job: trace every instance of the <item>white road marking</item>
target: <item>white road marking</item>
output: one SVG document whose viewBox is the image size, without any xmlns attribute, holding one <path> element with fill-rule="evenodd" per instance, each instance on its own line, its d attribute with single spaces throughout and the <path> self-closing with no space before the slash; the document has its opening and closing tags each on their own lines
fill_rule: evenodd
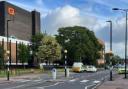
<svg viewBox="0 0 128 89">
<path fill-rule="evenodd" d="M 86 85 L 85 88 L 86 89 L 87 89 Z"/>
<path fill-rule="evenodd" d="M 84 89 L 88 89 L 88 88 L 96 85 L 97 84 L 92 84 L 84 87 L 86 88 Z"/>
<path fill-rule="evenodd" d="M 97 83 L 96 84 L 101 82 L 99 81 L 93 81 L 93 83 Z"/>
<path fill-rule="evenodd" d="M 77 80 L 78 79 L 73 79 L 68 81 L 73 82 Z"/>
<path fill-rule="evenodd" d="M 79 82 L 84 83 L 85 83 L 89 81 L 90 80 L 83 80 Z"/>
</svg>

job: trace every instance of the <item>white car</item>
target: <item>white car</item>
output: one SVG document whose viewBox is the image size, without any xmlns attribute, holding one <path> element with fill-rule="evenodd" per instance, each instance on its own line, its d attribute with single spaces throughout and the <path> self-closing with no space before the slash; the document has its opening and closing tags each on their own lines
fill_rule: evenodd
<svg viewBox="0 0 128 89">
<path fill-rule="evenodd" d="M 86 71 L 89 72 L 96 72 L 97 70 L 97 68 L 96 67 L 91 65 L 92 66 L 86 66 Z"/>
</svg>

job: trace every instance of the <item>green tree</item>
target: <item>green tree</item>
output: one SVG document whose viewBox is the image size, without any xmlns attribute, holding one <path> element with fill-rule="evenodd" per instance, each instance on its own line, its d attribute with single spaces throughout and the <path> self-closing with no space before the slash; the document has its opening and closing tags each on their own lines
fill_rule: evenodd
<svg viewBox="0 0 128 89">
<path fill-rule="evenodd" d="M 25 44 L 21 44 L 21 42 L 18 46 L 18 58 L 20 61 L 21 63 L 22 61 L 22 65 L 24 66 L 25 69 L 25 67 L 24 63 L 27 62 L 28 62 L 29 56 L 29 49 Z"/>
<path fill-rule="evenodd" d="M 47 62 L 52 62 L 56 60 L 60 59 L 61 55 L 61 47 L 57 42 L 55 38 L 51 36 L 45 35 L 42 40 L 41 42 L 42 44 L 43 45 L 39 46 L 37 55 L 41 62 L 42 61 L 47 60 Z"/>
<path fill-rule="evenodd" d="M 37 35 L 33 35 L 31 40 L 33 44 L 34 48 L 33 49 L 36 53 L 38 50 L 38 48 L 41 44 L 41 42 L 44 36 L 44 34 L 40 33 L 35 34 Z"/>
<path fill-rule="evenodd" d="M 44 34 L 40 33 L 36 33 L 38 34 L 33 35 L 31 39 L 32 43 L 31 47 L 32 53 L 32 58 L 33 59 L 29 60 L 29 65 L 33 65 L 34 60 L 37 60 L 37 65 L 39 62 L 39 61 L 37 57 L 37 54 L 39 46 L 41 46 L 41 42 L 44 36 Z"/>
<path fill-rule="evenodd" d="M 39 50 L 37 54 L 39 55 L 37 55 L 41 62 L 42 61 L 46 60 L 48 62 L 52 62 L 56 60 L 60 59 L 61 55 L 61 47 L 57 42 L 55 38 L 51 36 L 45 35 L 43 38 L 41 43 L 42 43 L 41 47 L 40 45 L 38 49 Z"/>
<path fill-rule="evenodd" d="M 4 55 L 5 51 L 1 44 L 0 45 L 0 68 L 3 68 L 4 66 Z"/>
<path fill-rule="evenodd" d="M 63 49 L 67 49 L 68 51 L 67 56 L 68 54 L 68 63 L 72 63 L 71 64 L 75 61 L 82 61 L 86 64 L 96 64 L 96 60 L 99 56 L 98 52 L 101 48 L 101 45 L 99 44 L 97 39 L 93 31 L 91 31 L 87 28 L 86 27 L 74 26 L 75 27 L 70 27 L 60 28 L 58 31 L 59 34 L 57 35 L 56 36 L 57 41 L 60 43 L 63 48 Z M 64 60 L 64 55 L 63 58 Z"/>
<path fill-rule="evenodd" d="M 111 60 L 112 61 L 112 65 L 114 65 L 119 64 L 122 59 L 121 60 L 120 56 L 116 55 L 114 55 Z"/>
</svg>

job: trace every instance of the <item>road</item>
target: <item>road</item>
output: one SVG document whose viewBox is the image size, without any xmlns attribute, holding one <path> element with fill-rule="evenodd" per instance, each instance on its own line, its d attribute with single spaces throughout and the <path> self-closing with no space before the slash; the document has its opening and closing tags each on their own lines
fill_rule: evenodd
<svg viewBox="0 0 128 89">
<path fill-rule="evenodd" d="M 72 74 L 72 77 L 70 78 L 65 79 L 64 77 L 60 79 L 54 80 L 56 81 L 50 81 L 52 80 L 48 81 L 44 79 L 45 78 L 40 76 L 39 78 L 31 79 L 25 79 L 18 81 L 19 80 L 15 81 L 14 81 L 7 83 L 2 84 L 1 82 L 0 87 L 0 89 L 93 89 L 93 87 L 94 87 L 98 84 L 100 84 L 105 77 L 109 75 L 109 71 L 107 70 L 103 70 L 105 71 L 99 71 L 95 73 L 85 73 L 87 72 L 82 73 L 78 73 Z"/>
</svg>

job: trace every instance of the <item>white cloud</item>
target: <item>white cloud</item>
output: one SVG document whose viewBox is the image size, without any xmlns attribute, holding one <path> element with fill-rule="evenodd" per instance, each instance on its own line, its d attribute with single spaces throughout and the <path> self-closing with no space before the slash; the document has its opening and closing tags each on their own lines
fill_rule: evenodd
<svg viewBox="0 0 128 89">
<path fill-rule="evenodd" d="M 112 27 L 113 27 L 112 31 L 113 29 L 113 35 L 112 33 L 113 37 L 112 35 L 113 38 L 113 42 L 112 40 L 113 44 L 113 49 L 114 53 L 120 55 L 122 57 L 124 57 L 124 50 L 125 44 L 124 46 L 125 40 L 125 24 L 126 26 L 125 22 L 125 18 L 124 17 L 120 18 L 117 18 L 116 22 L 114 19 Z M 110 39 L 109 41 L 110 37 L 110 27 L 109 29 L 110 26 L 107 22 L 106 25 L 105 24 L 103 28 L 99 28 L 101 29 L 96 32 L 98 37 L 103 39 L 106 43 L 106 49 L 108 52 L 109 48 L 109 43 Z"/>
<path fill-rule="evenodd" d="M 112 30 L 113 34 L 112 32 L 113 38 L 113 42 L 115 43 L 124 42 L 124 40 L 125 36 L 124 38 L 125 32 L 125 18 L 121 18 L 115 21 L 114 19 L 112 22 Z M 110 24 L 107 23 L 105 22 L 103 22 L 107 24 L 103 24 L 105 25 L 103 26 L 103 25 L 99 27 L 103 27 L 102 28 L 101 28 L 96 32 L 98 37 L 101 38 L 102 38 L 107 42 L 109 42 L 110 32 Z"/>
<path fill-rule="evenodd" d="M 67 5 L 68 6 L 58 8 L 54 10 L 46 16 L 43 20 L 44 24 L 43 25 L 43 29 L 44 27 L 46 31 L 50 34 L 56 34 L 58 29 L 58 28 L 67 26 L 71 26 L 75 25 L 80 24 L 80 15 L 79 17 L 80 14 L 79 9 L 75 8 L 71 6 Z"/>
<path fill-rule="evenodd" d="M 125 48 L 123 47 L 125 47 L 123 42 L 118 42 L 120 43 L 113 43 L 112 46 L 113 44 L 112 49 L 114 50 L 112 50 L 115 55 L 119 55 L 120 57 L 124 58 L 125 54 L 124 56 Z M 109 52 L 110 48 L 110 44 L 109 43 L 105 43 L 106 51 L 107 52 Z"/>
<path fill-rule="evenodd" d="M 87 16 L 85 16 L 81 15 L 81 13 L 79 9 L 71 6 L 69 5 L 65 5 L 67 6 L 57 8 L 51 12 L 45 17 L 43 19 L 44 24 L 43 22 L 43 27 L 44 29 L 42 30 L 46 30 L 49 34 L 56 34 L 58 29 L 58 28 L 68 26 L 72 26 L 76 25 L 85 26 L 89 28 L 90 29 L 94 30 L 94 31 L 98 30 L 101 26 L 105 26 L 100 24 L 98 19 L 94 16 L 85 15 Z"/>
</svg>

